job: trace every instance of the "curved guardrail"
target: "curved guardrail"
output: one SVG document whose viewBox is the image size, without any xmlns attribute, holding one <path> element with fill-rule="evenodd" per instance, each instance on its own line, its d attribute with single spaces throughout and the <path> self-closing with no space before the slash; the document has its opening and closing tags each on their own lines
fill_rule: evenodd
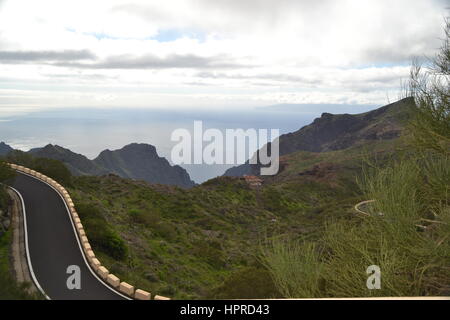
<svg viewBox="0 0 450 320">
<path fill-rule="evenodd" d="M 357 212 L 366 216 L 371 216 L 371 214 L 360 209 L 360 206 L 371 203 L 373 203 L 377 200 L 368 200 L 357 203 L 354 207 L 354 208 Z M 419 220 L 430 223 L 444 223 L 444 222 L 433 220 L 422 218 Z M 415 224 L 415 226 L 420 228 L 424 230 L 425 230 L 429 227 L 419 224 Z M 383 213 L 379 212 L 378 215 L 383 216 Z"/>
<path fill-rule="evenodd" d="M 375 202 L 375 200 L 365 200 L 367 201 L 363 201 L 358 203 L 354 206 L 354 208 L 357 212 L 367 216 L 370 216 L 370 214 L 361 210 L 360 208 L 359 210 L 360 206 L 371 203 Z"/>
<path fill-rule="evenodd" d="M 75 206 L 67 190 L 60 184 L 53 179 L 42 174 L 34 170 L 19 165 L 8 163 L 11 168 L 15 170 L 32 176 L 52 186 L 62 197 L 69 211 L 70 216 L 76 230 L 84 253 L 89 264 L 96 274 L 107 284 L 121 293 L 131 298 L 139 300 L 151 300 L 151 293 L 141 289 L 135 289 L 135 287 L 127 283 L 122 281 L 108 270 L 105 266 L 103 266 L 96 256 L 90 244 L 83 226 L 77 212 L 76 211 Z M 156 300 L 169 300 L 171 299 L 163 296 L 155 295 L 153 299 Z"/>
</svg>

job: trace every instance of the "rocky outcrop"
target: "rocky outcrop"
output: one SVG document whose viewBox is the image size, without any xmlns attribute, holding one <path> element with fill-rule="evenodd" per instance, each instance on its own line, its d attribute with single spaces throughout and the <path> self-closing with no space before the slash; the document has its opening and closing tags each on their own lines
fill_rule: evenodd
<svg viewBox="0 0 450 320">
<path fill-rule="evenodd" d="M 404 122 L 408 116 L 410 107 L 414 104 L 413 98 L 408 98 L 366 113 L 353 115 L 348 114 L 336 115 L 328 113 L 323 113 L 320 118 L 315 119 L 311 124 L 295 132 L 280 137 L 280 154 L 283 155 L 298 151 L 302 151 L 321 152 L 345 149 L 358 144 L 362 144 L 369 140 L 382 140 L 393 139 L 399 137 L 404 127 Z"/>
<path fill-rule="evenodd" d="M 154 183 L 173 185 L 177 185 L 183 187 L 191 187 L 196 184 L 190 178 L 186 170 L 177 165 L 173 166 L 163 157 L 159 157 L 155 147 L 151 145 L 134 143 L 126 146 L 122 149 L 113 151 L 107 150 L 103 151 L 93 162 L 100 167 L 104 168 L 110 172 L 125 178 L 143 180 Z"/>
</svg>

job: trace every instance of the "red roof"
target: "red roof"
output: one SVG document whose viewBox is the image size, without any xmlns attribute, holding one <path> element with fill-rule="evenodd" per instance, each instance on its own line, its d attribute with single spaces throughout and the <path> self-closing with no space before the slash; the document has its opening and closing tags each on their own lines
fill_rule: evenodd
<svg viewBox="0 0 450 320">
<path fill-rule="evenodd" d="M 264 181 L 260 178 L 256 176 L 250 175 L 244 175 L 245 180 L 248 182 L 261 182 Z"/>
</svg>

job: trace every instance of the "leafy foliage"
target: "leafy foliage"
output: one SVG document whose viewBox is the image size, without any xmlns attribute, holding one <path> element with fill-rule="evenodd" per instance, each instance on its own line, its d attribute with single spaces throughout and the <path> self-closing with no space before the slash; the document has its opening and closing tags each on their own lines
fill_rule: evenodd
<svg viewBox="0 0 450 320">
<path fill-rule="evenodd" d="M 4 162 L 2 161 L 0 161 L 0 183 L 8 180 L 13 178 L 15 175 L 14 171 Z"/>
<path fill-rule="evenodd" d="M 118 260 L 123 260 L 126 256 L 127 252 L 127 248 L 124 241 L 120 237 L 110 226 L 98 208 L 88 203 L 77 203 L 76 209 L 87 231 L 88 237 L 95 250 L 97 249 L 105 253 L 111 257 Z"/>
<path fill-rule="evenodd" d="M 280 295 L 271 277 L 271 274 L 266 270 L 253 266 L 249 267 L 246 267 L 239 269 L 234 272 L 226 279 L 222 285 L 215 289 L 214 298 L 219 299 L 259 299 L 276 298 L 280 296 Z"/>
<path fill-rule="evenodd" d="M 5 163 L 2 161 L 0 161 L 0 183 L 3 183 L 13 178 L 15 175 L 14 171 Z M 5 190 L 4 186 L 0 184 L 0 210 L 6 210 L 9 200 L 9 198 Z"/>
</svg>

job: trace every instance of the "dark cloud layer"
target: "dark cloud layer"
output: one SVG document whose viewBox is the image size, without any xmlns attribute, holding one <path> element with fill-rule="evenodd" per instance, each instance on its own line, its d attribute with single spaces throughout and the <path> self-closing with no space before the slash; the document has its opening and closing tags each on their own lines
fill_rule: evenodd
<svg viewBox="0 0 450 320">
<path fill-rule="evenodd" d="M 0 63 L 7 64 L 12 64 L 33 63 L 64 67 L 84 69 L 169 69 L 173 68 L 218 69 L 240 68 L 247 67 L 236 62 L 231 58 L 225 55 L 221 55 L 210 57 L 203 57 L 191 54 L 183 55 L 173 54 L 166 57 L 160 57 L 153 55 L 146 55 L 140 56 L 126 55 L 112 56 L 102 60 L 98 59 L 97 56 L 88 50 L 66 50 L 64 51 L 0 51 Z"/>
<path fill-rule="evenodd" d="M 309 79 L 305 77 L 300 76 L 296 76 L 284 74 L 262 74 L 254 75 L 234 74 L 230 74 L 207 72 L 201 72 L 196 75 L 200 78 L 221 79 L 249 80 L 268 80 L 282 82 L 289 82 L 306 84 L 311 85 L 318 85 L 324 82 L 320 79 Z"/>
<path fill-rule="evenodd" d="M 282 19 L 286 12 L 293 11 L 306 11 L 310 13 L 314 13 L 322 10 L 334 2 L 330 0 L 323 0 L 319 1 L 315 0 L 279 0 L 275 1 L 271 0 L 217 0 L 213 1 L 209 0 L 194 0 L 193 2 L 200 8 L 205 7 L 211 10 L 215 10 L 241 16 L 247 19 L 250 17 L 255 17 L 269 19 Z"/>
<path fill-rule="evenodd" d="M 393 39 L 391 43 L 383 44 L 375 43 L 363 50 L 361 54 L 362 59 L 369 62 L 382 64 L 386 63 L 397 64 L 409 64 L 413 59 L 423 57 L 436 49 L 440 46 L 441 40 L 437 37 L 431 37 L 425 33 L 420 35 L 409 35 L 401 38 L 397 38 L 394 43 Z M 439 23 L 436 24 L 438 27 Z"/>
<path fill-rule="evenodd" d="M 128 55 L 114 56 L 101 61 L 91 63 L 67 62 L 62 62 L 54 64 L 58 66 L 91 69 L 160 69 L 183 68 L 210 69 L 210 68 L 223 69 L 248 67 L 235 62 L 232 59 L 225 56 L 203 57 L 191 54 L 183 55 L 174 54 L 163 58 L 152 55 L 146 55 L 138 57 Z"/>
<path fill-rule="evenodd" d="M 61 61 L 68 61 L 91 60 L 96 59 L 95 54 L 88 50 L 65 50 L 61 51 L 0 51 L 0 63 L 19 63 L 38 62 Z"/>
</svg>

